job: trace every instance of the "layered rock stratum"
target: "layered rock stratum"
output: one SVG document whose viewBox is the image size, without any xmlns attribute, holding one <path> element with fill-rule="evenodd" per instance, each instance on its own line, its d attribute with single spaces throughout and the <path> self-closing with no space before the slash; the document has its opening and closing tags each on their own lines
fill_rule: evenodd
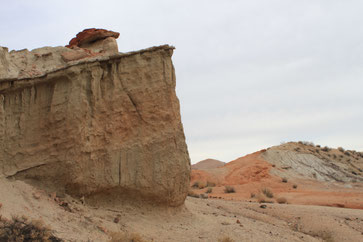
<svg viewBox="0 0 363 242">
<path fill-rule="evenodd" d="M 46 47 L 33 50 L 10 51 L 6 48 L 0 46 L 0 178 L 11 178 L 25 180 L 48 189 L 77 196 L 91 197 L 96 194 L 118 194 L 131 199 L 140 199 L 175 206 L 183 204 L 187 193 L 190 177 L 190 162 L 179 110 L 179 102 L 175 92 L 176 79 L 172 59 L 174 47 L 167 45 L 126 53 L 118 53 L 116 38 L 119 34 L 111 31 L 90 29 L 78 34 L 68 47 Z"/>
</svg>

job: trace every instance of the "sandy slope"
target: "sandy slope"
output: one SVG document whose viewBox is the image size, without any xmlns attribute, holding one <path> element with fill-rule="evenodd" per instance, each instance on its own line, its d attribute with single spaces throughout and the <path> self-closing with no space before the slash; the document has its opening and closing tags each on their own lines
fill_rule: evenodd
<svg viewBox="0 0 363 242">
<path fill-rule="evenodd" d="M 10 182 L 3 179 L 0 183 L 0 202 L 2 206 L 0 210 L 1 216 L 8 218 L 13 215 L 25 215 L 32 219 L 40 219 L 52 229 L 55 235 L 68 241 L 109 241 L 114 232 L 126 231 L 138 234 L 146 241 L 217 241 L 220 237 L 228 236 L 236 241 L 321 241 L 322 238 L 328 241 L 360 241 L 363 237 L 363 211 L 359 210 L 314 206 L 267 204 L 267 208 L 260 208 L 260 204 L 236 201 L 228 201 L 216 199 L 206 199 L 188 198 L 184 206 L 178 209 L 174 209 L 138 204 L 112 203 L 107 207 L 94 207 L 88 204 L 87 199 L 83 205 L 79 200 L 70 197 L 60 198 L 34 188 L 20 181 Z M 115 224 L 115 217 L 119 220 Z"/>
<path fill-rule="evenodd" d="M 197 169 L 201 170 L 210 169 L 218 168 L 224 166 L 226 163 L 223 162 L 218 160 L 212 159 L 207 159 L 200 161 L 190 167 L 193 169 Z"/>
</svg>

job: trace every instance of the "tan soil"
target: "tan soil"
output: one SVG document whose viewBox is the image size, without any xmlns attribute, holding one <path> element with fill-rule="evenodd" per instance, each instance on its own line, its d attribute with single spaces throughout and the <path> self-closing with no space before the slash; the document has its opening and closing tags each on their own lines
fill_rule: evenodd
<svg viewBox="0 0 363 242">
<path fill-rule="evenodd" d="M 190 167 L 193 169 L 205 170 L 217 168 L 224 166 L 226 163 L 223 162 L 218 160 L 212 159 L 207 159 L 200 161 Z"/>
<path fill-rule="evenodd" d="M 363 211 L 355 209 L 337 208 L 317 206 L 307 206 L 284 204 L 266 204 L 266 208 L 260 208 L 260 204 L 254 202 L 228 201 L 216 199 L 201 199 L 188 197 L 184 206 L 178 209 L 150 206 L 139 204 L 129 204 L 109 201 L 109 207 L 91 207 L 86 200 L 84 205 L 81 201 L 70 197 L 60 198 L 52 194 L 48 194 L 20 181 L 11 182 L 7 180 L 0 180 L 0 194 L 7 194 L 0 197 L 1 208 L 0 213 L 2 217 L 9 218 L 13 215 L 24 215 L 32 219 L 40 219 L 53 230 L 55 235 L 68 241 L 110 241 L 113 234 L 125 231 L 136 234 L 148 241 L 216 241 L 220 238 L 227 236 L 236 241 L 360 241 L 363 237 Z M 117 223 L 113 222 L 118 218 Z M 64 205 L 65 201 L 69 205 Z"/>
</svg>

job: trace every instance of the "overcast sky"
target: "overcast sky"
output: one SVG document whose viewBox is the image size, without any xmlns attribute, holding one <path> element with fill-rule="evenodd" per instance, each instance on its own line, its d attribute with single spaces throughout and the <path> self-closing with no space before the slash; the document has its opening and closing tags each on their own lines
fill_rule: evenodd
<svg viewBox="0 0 363 242">
<path fill-rule="evenodd" d="M 192 163 L 208 158 L 214 158 L 227 162 L 244 155 L 282 142 L 303 140 L 333 147 L 341 146 L 347 149 L 363 150 L 363 1 L 358 0 L 174 0 L 74 1 L 15 0 L 1 2 L 0 27 L 0 46 L 6 46 L 10 49 L 32 49 L 40 47 L 66 45 L 77 33 L 86 28 L 95 27 L 121 32 L 118 42 L 121 53 L 163 44 L 170 44 L 176 47 L 173 58 L 177 77 L 177 94 L 180 100 L 182 119 Z"/>
</svg>

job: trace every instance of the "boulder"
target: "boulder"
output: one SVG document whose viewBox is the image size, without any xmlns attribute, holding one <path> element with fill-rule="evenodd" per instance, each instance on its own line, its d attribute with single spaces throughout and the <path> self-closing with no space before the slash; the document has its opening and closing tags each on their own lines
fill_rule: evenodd
<svg viewBox="0 0 363 242">
<path fill-rule="evenodd" d="M 66 47 L 71 47 L 75 46 L 82 47 L 82 45 L 91 43 L 96 41 L 99 40 L 105 39 L 109 37 L 112 37 L 116 39 L 119 37 L 119 33 L 103 29 L 89 28 L 91 29 L 86 29 L 81 32 L 78 33 L 75 38 L 72 39 Z"/>
<path fill-rule="evenodd" d="M 85 56 L 79 59 L 75 53 L 80 50 L 59 47 L 9 53 L 6 49 L 0 47 L 1 73 L 8 73 L 0 78 L 0 177 L 24 180 L 45 189 L 87 198 L 101 194 L 122 194 L 132 199 L 174 206 L 182 205 L 187 195 L 190 177 L 190 162 L 179 110 L 179 102 L 175 92 L 175 73 L 171 58 L 174 47 L 164 45 L 134 52 Z M 108 32 L 95 31 L 98 37 L 78 36 L 78 43 L 86 44 L 95 39 L 107 40 Z"/>
</svg>

